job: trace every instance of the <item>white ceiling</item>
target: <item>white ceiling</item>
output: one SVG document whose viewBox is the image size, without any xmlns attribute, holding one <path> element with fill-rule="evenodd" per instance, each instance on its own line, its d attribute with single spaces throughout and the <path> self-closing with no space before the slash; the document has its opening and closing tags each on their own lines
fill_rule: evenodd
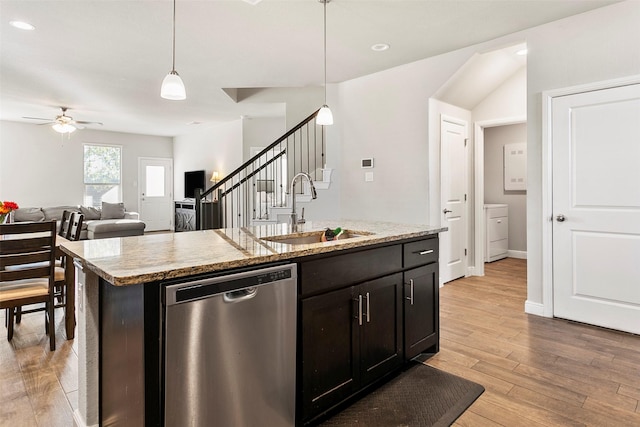
<svg viewBox="0 0 640 427">
<path fill-rule="evenodd" d="M 240 0 L 176 0 L 176 68 L 185 82 L 188 99 L 184 101 L 168 101 L 159 97 L 160 83 L 171 67 L 172 4 L 170 0 L 91 0 L 44 1 L 0 0 L 0 120 L 25 121 L 22 116 L 54 118 L 62 105 L 70 108 L 68 114 L 77 120 L 102 122 L 104 130 L 171 136 L 182 134 L 194 129 L 190 122 L 212 123 L 237 119 L 242 115 L 252 117 L 282 116 L 284 109 L 281 103 L 236 103 L 221 89 L 240 88 L 305 87 L 322 85 L 322 44 L 323 6 L 316 0 L 264 0 L 255 6 Z M 616 2 L 612 0 L 332 0 L 327 7 L 327 76 L 329 83 L 336 83 L 471 45 Z M 33 31 L 19 30 L 9 25 L 10 19 L 27 21 L 37 28 Z M 387 43 L 392 47 L 382 53 L 369 49 L 375 43 Z"/>
</svg>

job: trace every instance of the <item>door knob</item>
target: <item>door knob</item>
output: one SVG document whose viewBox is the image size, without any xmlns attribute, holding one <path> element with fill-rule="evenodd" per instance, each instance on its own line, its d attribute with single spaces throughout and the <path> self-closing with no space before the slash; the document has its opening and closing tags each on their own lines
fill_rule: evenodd
<svg viewBox="0 0 640 427">
<path fill-rule="evenodd" d="M 449 210 L 445 208 L 443 211 L 444 214 L 451 213 L 452 211 L 453 210 Z"/>
<path fill-rule="evenodd" d="M 561 215 L 557 215 L 556 220 L 559 222 L 563 222 L 567 219 L 566 218 L 564 215 L 560 214 Z"/>
</svg>

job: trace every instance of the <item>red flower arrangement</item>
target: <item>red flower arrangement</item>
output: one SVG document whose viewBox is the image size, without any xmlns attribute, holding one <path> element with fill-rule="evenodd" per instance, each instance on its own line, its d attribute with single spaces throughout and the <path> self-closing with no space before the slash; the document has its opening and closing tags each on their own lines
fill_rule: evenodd
<svg viewBox="0 0 640 427">
<path fill-rule="evenodd" d="M 7 201 L 3 201 L 5 202 L 0 201 L 0 224 L 4 223 L 6 218 L 10 213 L 10 212 L 19 208 L 19 207 L 16 202 Z"/>
</svg>

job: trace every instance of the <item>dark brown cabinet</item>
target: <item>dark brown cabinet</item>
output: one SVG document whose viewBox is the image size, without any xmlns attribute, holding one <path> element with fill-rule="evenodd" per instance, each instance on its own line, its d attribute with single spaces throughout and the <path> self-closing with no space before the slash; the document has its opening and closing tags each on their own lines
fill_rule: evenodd
<svg viewBox="0 0 640 427">
<path fill-rule="evenodd" d="M 304 419 L 309 419 L 341 402 L 362 388 L 402 365 L 402 307 L 400 302 L 402 293 L 402 273 L 388 276 L 302 300 L 303 333 L 302 338 L 302 407 Z"/>
<path fill-rule="evenodd" d="M 404 322 L 404 353 L 405 359 L 409 360 L 421 353 L 435 353 L 439 351 L 439 283 L 438 252 L 439 240 L 436 236 L 403 244 L 404 290 L 403 300 Z"/>
<path fill-rule="evenodd" d="M 421 353 L 439 351 L 439 317 L 438 237 L 434 235 L 370 249 L 352 251 L 304 259 L 299 263 L 299 307 L 300 323 L 298 424 L 312 424 L 355 395 L 366 392 L 368 386 L 400 370 L 407 361 Z"/>
<path fill-rule="evenodd" d="M 404 323 L 404 353 L 406 359 L 410 359 L 425 351 L 434 353 L 438 351 L 439 310 L 437 302 L 439 289 L 438 278 L 438 264 L 434 263 L 405 272 Z"/>
</svg>

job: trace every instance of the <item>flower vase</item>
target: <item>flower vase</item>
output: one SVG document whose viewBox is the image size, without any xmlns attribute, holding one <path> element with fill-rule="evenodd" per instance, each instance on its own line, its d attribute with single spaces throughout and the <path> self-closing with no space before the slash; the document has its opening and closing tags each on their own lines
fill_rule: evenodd
<svg viewBox="0 0 640 427">
<path fill-rule="evenodd" d="M 0 214 L 0 224 L 8 224 L 13 222 L 13 213 L 11 212 L 7 212 L 9 213 Z"/>
</svg>

